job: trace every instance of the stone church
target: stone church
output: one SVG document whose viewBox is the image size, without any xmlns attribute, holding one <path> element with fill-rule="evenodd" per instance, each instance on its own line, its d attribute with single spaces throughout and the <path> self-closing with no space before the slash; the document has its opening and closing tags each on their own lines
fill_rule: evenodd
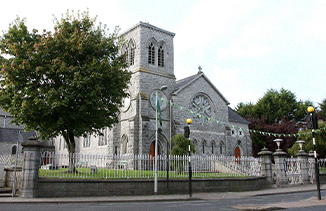
<svg viewBox="0 0 326 211">
<path fill-rule="evenodd" d="M 252 141 L 248 132 L 248 122 L 229 107 L 229 102 L 211 82 L 207 76 L 202 72 L 200 66 L 198 73 L 189 77 L 177 81 L 174 72 L 174 48 L 173 41 L 175 34 L 144 22 L 140 22 L 119 36 L 127 42 L 120 52 L 127 55 L 126 59 L 132 74 L 129 90 L 130 97 L 124 100 L 124 105 L 121 109 L 120 121 L 110 129 L 105 127 L 101 136 L 91 136 L 78 138 L 76 145 L 76 152 L 123 155 L 128 154 L 147 154 L 154 155 L 155 148 L 156 94 L 159 100 L 161 113 L 162 123 L 158 130 L 158 154 L 166 154 L 169 140 L 172 136 L 179 133 L 183 134 L 183 129 L 186 125 L 186 119 L 191 118 L 193 121 L 191 125 L 191 139 L 196 147 L 197 154 L 211 155 L 252 156 Z M 68 151 L 63 137 L 56 137 L 55 142 L 55 148 L 56 152 Z"/>
</svg>

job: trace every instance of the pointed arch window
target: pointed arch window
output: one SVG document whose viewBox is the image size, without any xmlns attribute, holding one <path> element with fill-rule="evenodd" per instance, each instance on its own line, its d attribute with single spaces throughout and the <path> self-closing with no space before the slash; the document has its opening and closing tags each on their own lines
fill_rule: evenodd
<svg viewBox="0 0 326 211">
<path fill-rule="evenodd" d="M 203 140 L 202 145 L 202 154 L 205 154 L 205 148 L 206 142 L 207 141 Z"/>
<path fill-rule="evenodd" d="M 135 48 L 133 47 L 131 47 L 130 52 L 130 65 L 134 65 L 135 55 Z"/>
<path fill-rule="evenodd" d="M 154 65 L 155 63 L 155 47 L 153 43 L 151 43 L 148 48 L 148 63 Z"/>
<path fill-rule="evenodd" d="M 129 48 L 128 46 L 129 56 L 129 63 L 130 67 L 132 65 L 134 65 L 135 61 L 135 47 L 136 49 L 135 45 L 136 46 L 134 41 L 132 38 L 129 42 Z"/>
<path fill-rule="evenodd" d="M 164 67 L 164 50 L 162 46 L 160 46 L 158 50 L 158 66 L 160 67 Z"/>
<path fill-rule="evenodd" d="M 103 128 L 101 131 L 101 133 L 103 134 L 99 135 L 98 140 L 98 146 L 103 146 L 107 145 L 107 128 Z"/>
<path fill-rule="evenodd" d="M 211 144 L 211 154 L 214 154 L 214 149 L 216 145 L 215 141 L 212 141 Z"/>
<path fill-rule="evenodd" d="M 223 150 L 224 146 L 224 143 L 222 142 L 221 141 L 219 146 L 220 150 L 220 154 L 223 155 L 223 151 L 225 150 Z"/>
<path fill-rule="evenodd" d="M 134 46 L 136 46 L 134 41 L 132 40 L 130 40 L 128 44 L 124 45 L 122 49 L 122 54 L 126 55 L 125 56 L 125 60 L 128 67 L 129 66 L 134 65 L 135 61 L 135 51 L 136 47 Z"/>
<path fill-rule="evenodd" d="M 17 153 L 17 146 L 15 144 L 12 148 L 12 153 L 11 154 L 13 155 Z"/>
</svg>

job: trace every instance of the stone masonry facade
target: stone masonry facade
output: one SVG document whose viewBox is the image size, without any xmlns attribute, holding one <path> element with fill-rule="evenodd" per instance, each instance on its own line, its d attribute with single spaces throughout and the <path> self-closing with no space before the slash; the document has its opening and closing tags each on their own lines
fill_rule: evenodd
<svg viewBox="0 0 326 211">
<path fill-rule="evenodd" d="M 7 155 L 11 154 L 22 153 L 22 149 L 21 144 L 23 141 L 27 140 L 28 137 L 35 135 L 35 131 L 28 132 L 24 131 L 24 126 L 22 125 L 16 125 L 16 124 L 12 122 L 13 118 L 10 114 L 5 112 L 1 109 L 0 110 L 0 145 L 1 143 L 0 151 L 0 155 Z M 17 143 L 18 141 L 18 145 L 17 147 Z"/>
<path fill-rule="evenodd" d="M 120 121 L 110 129 L 106 127 L 103 131 L 104 136 L 92 135 L 85 137 L 77 138 L 76 151 L 85 153 L 114 154 L 152 154 L 155 140 L 156 94 L 157 94 L 161 108 L 162 126 L 159 126 L 158 143 L 159 154 L 166 154 L 167 142 L 172 136 L 182 132 L 188 118 L 194 119 L 191 125 L 191 140 L 196 144 L 197 154 L 207 154 L 237 156 L 252 156 L 252 142 L 247 131 L 249 123 L 229 107 L 229 103 L 226 99 L 199 68 L 198 73 L 189 77 L 177 81 L 174 72 L 174 52 L 173 39 L 175 34 L 143 22 L 140 22 L 121 34 L 119 38 L 124 39 L 125 45 L 120 52 L 127 54 L 127 60 L 132 76 L 128 92 L 131 96 L 125 99 L 123 108 L 121 108 Z M 56 153 L 67 151 L 63 138 L 59 136 L 54 140 Z"/>
</svg>

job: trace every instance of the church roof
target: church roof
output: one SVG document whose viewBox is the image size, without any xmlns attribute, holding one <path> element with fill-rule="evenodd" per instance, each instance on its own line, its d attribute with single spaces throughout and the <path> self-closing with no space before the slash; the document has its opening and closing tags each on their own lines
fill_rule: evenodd
<svg viewBox="0 0 326 211">
<path fill-rule="evenodd" d="M 229 121 L 240 123 L 249 124 L 250 122 L 245 119 L 232 109 L 229 106 L 228 109 L 228 115 Z"/>
<path fill-rule="evenodd" d="M 187 87 L 195 81 L 202 77 L 207 81 L 207 82 L 218 94 L 226 103 L 227 105 L 230 104 L 228 101 L 222 94 L 214 85 L 206 76 L 202 71 L 200 71 L 195 75 L 193 75 L 183 79 L 176 81 L 176 89 L 172 94 L 176 95 L 181 91 Z"/>
<path fill-rule="evenodd" d="M 181 88 L 189 83 L 198 76 L 197 74 L 195 75 L 193 75 L 183 79 L 176 81 L 176 86 L 177 90 Z"/>
<path fill-rule="evenodd" d="M 3 142 L 10 143 L 16 143 L 19 135 L 19 131 L 21 132 L 22 140 L 18 140 L 21 142 L 29 140 L 28 139 L 28 137 L 34 136 L 36 135 L 35 131 L 24 132 L 24 130 L 23 129 L 11 128 L 0 128 L 0 143 L 5 143 Z"/>
</svg>

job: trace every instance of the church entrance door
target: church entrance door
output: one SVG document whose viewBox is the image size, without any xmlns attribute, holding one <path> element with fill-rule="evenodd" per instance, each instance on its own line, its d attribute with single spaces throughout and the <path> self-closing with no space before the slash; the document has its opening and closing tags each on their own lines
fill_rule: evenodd
<svg viewBox="0 0 326 211">
<path fill-rule="evenodd" d="M 237 163 L 240 163 L 241 153 L 240 152 L 240 148 L 238 147 L 236 147 L 234 151 L 235 153 L 235 158 Z"/>
<path fill-rule="evenodd" d="M 151 161 L 152 166 L 154 164 L 155 150 L 155 141 L 153 141 L 150 146 L 149 154 Z M 159 149 L 160 149 L 158 144 L 158 156 L 159 154 Z"/>
</svg>

